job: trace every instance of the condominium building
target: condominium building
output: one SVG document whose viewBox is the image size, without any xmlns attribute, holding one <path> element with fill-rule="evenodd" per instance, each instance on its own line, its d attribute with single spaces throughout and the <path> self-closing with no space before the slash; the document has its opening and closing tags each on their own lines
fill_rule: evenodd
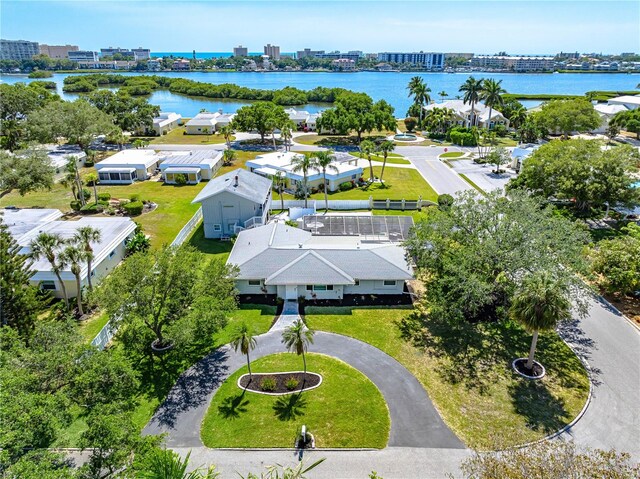
<svg viewBox="0 0 640 479">
<path fill-rule="evenodd" d="M 264 46 L 264 54 L 269 56 L 272 60 L 279 60 L 280 58 L 280 47 L 275 45 L 268 44 Z"/>
<path fill-rule="evenodd" d="M 326 51 L 322 50 L 315 51 L 308 48 L 303 49 L 305 50 L 297 51 L 296 54 L 296 58 L 299 59 L 309 57 L 315 57 L 318 55 L 324 54 L 325 52 Z"/>
<path fill-rule="evenodd" d="M 354 60 L 345 58 L 337 59 L 331 61 L 333 68 L 342 71 L 354 71 L 356 62 Z"/>
<path fill-rule="evenodd" d="M 537 57 L 515 56 L 474 56 L 470 62 L 472 67 L 523 72 L 530 71 L 541 71 L 552 70 L 555 65 L 554 57 Z"/>
<path fill-rule="evenodd" d="M 131 50 L 123 48 L 117 47 L 110 47 L 108 48 L 101 48 L 100 53 L 101 57 L 109 56 L 110 57 L 116 54 L 120 54 L 125 58 L 129 58 L 134 59 L 134 54 Z"/>
<path fill-rule="evenodd" d="M 233 56 L 236 57 L 247 57 L 248 55 L 248 48 L 241 45 L 238 46 L 233 48 Z"/>
<path fill-rule="evenodd" d="M 363 55 L 361 51 L 351 51 L 344 53 L 337 51 L 332 51 L 334 52 L 321 53 L 314 55 L 316 58 L 336 60 L 337 59 L 348 59 L 357 62 Z"/>
<path fill-rule="evenodd" d="M 451 52 L 450 52 L 446 53 L 445 54 L 445 58 L 465 58 L 463 59 L 469 60 L 474 57 L 474 53 Z"/>
<path fill-rule="evenodd" d="M 140 48 L 135 48 L 130 51 L 133 53 L 135 61 L 140 60 L 146 60 L 150 59 L 150 49 L 139 47 Z"/>
<path fill-rule="evenodd" d="M 405 63 L 423 67 L 428 69 L 432 69 L 436 70 L 444 68 L 445 53 L 425 52 L 421 51 L 419 52 L 402 53 L 394 52 L 388 52 L 378 53 L 378 60 L 382 62 L 397 63 Z"/>
<path fill-rule="evenodd" d="M 72 51 L 78 51 L 79 47 L 75 45 L 54 45 L 40 44 L 39 46 L 40 54 L 46 55 L 53 59 L 65 59 L 69 58 L 68 54 Z"/>
<path fill-rule="evenodd" d="M 79 50 L 75 51 L 68 51 L 68 58 L 73 61 L 92 62 L 96 62 L 99 60 L 99 56 L 97 52 L 93 51 L 84 51 Z"/>
<path fill-rule="evenodd" d="M 10 40 L 0 39 L 0 60 L 30 60 L 34 55 L 38 55 L 40 52 L 38 43 L 24 40 Z"/>
</svg>

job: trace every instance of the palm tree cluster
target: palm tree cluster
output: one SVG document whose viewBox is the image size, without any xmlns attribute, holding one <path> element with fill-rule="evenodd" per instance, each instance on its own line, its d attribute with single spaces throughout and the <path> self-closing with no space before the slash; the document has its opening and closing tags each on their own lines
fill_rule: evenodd
<svg viewBox="0 0 640 479">
<path fill-rule="evenodd" d="M 308 199 L 308 175 L 311 170 L 315 169 L 321 171 L 323 176 L 323 189 L 325 201 L 325 207 L 328 211 L 328 206 L 327 181 L 326 177 L 327 171 L 333 171 L 338 172 L 338 168 L 334 164 L 333 151 L 329 150 L 314 151 L 311 155 L 297 155 L 292 159 L 291 164 L 294 172 L 301 172 L 303 176 L 303 188 L 305 207 L 307 209 Z M 282 198 L 282 192 L 283 188 L 282 183 L 283 179 L 278 179 L 279 189 Z"/>
<path fill-rule="evenodd" d="M 463 93 L 463 100 L 464 104 L 470 104 L 472 112 L 470 127 L 477 126 L 478 122 L 475 107 L 478 102 L 483 101 L 485 105 L 489 107 L 489 128 L 491 128 L 491 118 L 493 109 L 504 104 L 504 100 L 502 96 L 507 91 L 501 86 L 502 80 L 484 79 L 476 79 L 471 75 L 459 89 L 460 92 Z"/>
<path fill-rule="evenodd" d="M 79 227 L 75 233 L 70 239 L 65 239 L 59 234 L 42 232 L 30 242 L 31 256 L 37 260 L 43 258 L 49 262 L 62 290 L 65 306 L 69 311 L 69 300 L 65 284 L 60 274 L 68 266 L 76 278 L 76 296 L 78 312 L 80 316 L 84 315 L 82 300 L 82 267 L 85 263 L 87 267 L 87 278 L 89 291 L 93 289 L 92 276 L 92 262 L 94 258 L 93 244 L 101 242 L 101 231 L 90 226 Z"/>
<path fill-rule="evenodd" d="M 414 105 L 419 108 L 419 122 L 421 126 L 422 124 L 424 106 L 428 105 L 431 101 L 431 97 L 430 94 L 431 90 L 425 82 L 423 78 L 418 76 L 413 76 L 409 82 L 407 89 L 409 92 L 409 97 L 413 97 Z M 440 92 L 441 95 L 445 92 Z"/>
<path fill-rule="evenodd" d="M 396 148 L 394 142 L 387 140 L 377 143 L 371 140 L 366 139 L 361 142 L 360 147 L 361 155 L 365 155 L 369 163 L 370 174 L 369 183 L 374 182 L 375 178 L 373 168 L 372 159 L 372 155 L 379 155 L 383 157 L 383 163 L 379 180 L 384 187 L 383 178 L 384 172 L 389 154 Z"/>
<path fill-rule="evenodd" d="M 426 113 L 423 123 L 424 128 L 433 133 L 444 135 L 447 129 L 455 120 L 455 114 L 454 110 L 445 107 L 439 108 L 438 107 L 430 110 Z"/>
</svg>

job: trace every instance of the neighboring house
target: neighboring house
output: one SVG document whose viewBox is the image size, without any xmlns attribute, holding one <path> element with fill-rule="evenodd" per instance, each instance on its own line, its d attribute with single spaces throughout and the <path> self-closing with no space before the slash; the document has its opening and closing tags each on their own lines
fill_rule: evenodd
<svg viewBox="0 0 640 479">
<path fill-rule="evenodd" d="M 67 174 L 66 167 L 70 159 L 74 159 L 78 169 L 84 167 L 87 156 L 85 152 L 77 145 L 43 145 L 43 147 L 46 151 L 52 165 L 55 169 L 55 174 L 54 178 L 56 181 L 61 179 Z"/>
<path fill-rule="evenodd" d="M 174 112 L 160 112 L 158 117 L 153 119 L 153 129 L 158 136 L 162 136 L 178 126 L 180 124 L 182 117 L 181 115 Z"/>
<path fill-rule="evenodd" d="M 491 119 L 489 119 L 490 108 L 483 103 L 479 102 L 474 105 L 474 111 L 475 115 L 472 114 L 470 102 L 465 104 L 463 100 L 452 100 L 447 100 L 441 103 L 432 103 L 424 107 L 425 112 L 437 108 L 446 108 L 452 110 L 456 118 L 455 120 L 457 124 L 466 127 L 471 127 L 474 116 L 476 117 L 477 127 L 486 128 L 500 124 L 504 125 L 508 127 L 509 123 L 508 119 L 503 116 L 501 112 L 495 109 L 491 109 Z"/>
<path fill-rule="evenodd" d="M 190 64 L 189 60 L 183 59 L 178 59 L 173 62 L 172 66 L 172 70 L 185 71 L 191 70 L 190 69 Z"/>
<path fill-rule="evenodd" d="M 223 127 L 225 126 L 229 126 L 237 114 L 233 113 L 234 114 L 223 113 L 221 109 L 218 116 L 215 119 L 215 130 L 218 131 Z"/>
<path fill-rule="evenodd" d="M 640 95 L 632 96 L 634 95 L 626 95 L 618 97 L 607 100 L 609 105 L 620 105 L 624 106 L 628 110 L 632 110 L 640 108 Z"/>
<path fill-rule="evenodd" d="M 220 113 L 216 112 L 216 113 L 203 112 L 196 115 L 186 123 L 186 134 L 207 134 L 205 135 L 213 134 L 216 130 L 216 118 L 220 116 Z"/>
<path fill-rule="evenodd" d="M 405 258 L 405 251 L 401 246 L 391 243 L 362 242 L 359 236 L 313 236 L 310 232 L 280 223 L 272 223 L 268 225 L 241 232 L 236 239 L 227 263 L 238 267 L 239 272 L 236 278 L 236 286 L 240 294 L 274 294 L 286 300 L 295 300 L 302 296 L 308 299 L 331 299 L 338 300 L 350 295 L 398 295 L 404 292 L 405 281 L 413 279 L 412 270 Z"/>
<path fill-rule="evenodd" d="M 293 108 L 289 108 L 284 110 L 290 120 L 292 121 L 297 129 L 303 129 L 305 126 L 310 115 L 308 111 L 303 110 L 299 111 Z"/>
<path fill-rule="evenodd" d="M 90 226 L 101 231 L 101 241 L 91 244 L 94 254 L 92 265 L 92 277 L 94 282 L 108 274 L 125 257 L 126 249 L 126 242 L 135 234 L 136 224 L 130 218 L 122 217 L 84 217 L 76 221 L 63 221 L 58 219 L 63 215 L 59 210 L 51 209 L 21 209 L 17 210 L 5 209 L 0 211 L 0 215 L 8 228 L 10 233 L 21 247 L 20 253 L 27 255 L 31 253 L 30 243 L 40 233 L 58 234 L 65 239 L 71 238 L 80 227 Z M 31 278 L 31 283 L 51 292 L 57 298 L 63 298 L 62 288 L 52 270 L 51 264 L 43 258 L 33 262 L 31 269 L 36 272 Z M 61 276 L 66 288 L 68 297 L 77 297 L 76 279 L 68 266 L 61 271 Z M 81 285 L 85 287 L 88 283 L 87 276 L 88 272 L 86 263 L 83 262 L 81 272 Z"/>
<path fill-rule="evenodd" d="M 321 115 L 321 113 L 314 113 L 309 115 L 306 121 L 306 130 L 309 131 L 316 131 L 317 127 L 317 121 L 318 119 Z"/>
<path fill-rule="evenodd" d="M 275 152 L 270 154 L 259 155 L 254 159 L 246 162 L 246 166 L 252 172 L 271 179 L 279 171 L 284 172 L 291 189 L 295 189 L 299 184 L 303 184 L 304 178 L 301 171 L 295 172 L 291 162 L 300 153 L 290 152 Z M 363 169 L 359 167 L 357 158 L 344 154 L 334 154 L 334 169 L 326 169 L 326 186 L 329 192 L 338 190 L 341 183 L 348 182 L 356 182 L 362 177 Z M 324 181 L 322 171 L 318 169 L 311 169 L 307 175 L 307 183 L 309 188 L 320 188 Z"/>
<path fill-rule="evenodd" d="M 608 128 L 609 122 L 613 117 L 617 113 L 628 110 L 627 107 L 622 104 L 597 104 L 593 107 L 599 115 L 602 121 L 600 127 L 594 130 L 593 129 L 593 133 L 605 133 Z"/>
<path fill-rule="evenodd" d="M 100 183 L 107 184 L 130 184 L 136 181 L 146 180 L 155 173 L 162 158 L 152 150 L 138 149 L 127 149 L 119 152 L 95 164 L 95 167 L 98 173 Z"/>
<path fill-rule="evenodd" d="M 169 184 L 176 184 L 176 175 L 183 174 L 189 184 L 196 184 L 203 180 L 211 180 L 222 165 L 222 152 L 217 150 L 192 150 L 190 151 L 167 151 L 162 153 L 163 157 L 160 164 L 160 168 L 162 176 L 165 182 Z"/>
<path fill-rule="evenodd" d="M 191 202 L 202 204 L 202 209 L 205 238 L 219 238 L 233 236 L 243 229 L 266 224 L 271 206 L 271 195 L 272 181 L 243 169 L 238 169 L 212 179 Z"/>
<path fill-rule="evenodd" d="M 541 146 L 540 145 L 534 144 L 522 144 L 513 149 L 511 153 L 511 167 L 517 172 L 519 172 L 522 165 L 523 160 L 529 156 L 537 149 Z"/>
</svg>

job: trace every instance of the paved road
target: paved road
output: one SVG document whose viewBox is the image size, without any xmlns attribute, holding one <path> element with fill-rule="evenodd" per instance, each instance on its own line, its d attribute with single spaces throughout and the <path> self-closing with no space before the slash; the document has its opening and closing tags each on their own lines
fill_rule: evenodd
<svg viewBox="0 0 640 479">
<path fill-rule="evenodd" d="M 391 419 L 391 429 L 388 445 L 397 447 L 456 448 L 465 447 L 443 422 L 422 386 L 415 377 L 394 359 L 375 347 L 354 339 L 330 333 L 317 332 L 311 351 L 333 356 L 349 364 L 367 376 L 380 390 L 388 406 Z M 200 437 L 200 426 L 211 399 L 220 385 L 227 377 L 245 364 L 245 357 L 225 345 L 189 369 L 178 381 L 143 432 L 147 434 L 168 433 L 167 446 L 172 447 L 192 447 L 203 446 Z M 252 359 L 283 351 L 280 332 L 270 332 L 258 337 L 258 346 L 252 353 Z"/>
</svg>

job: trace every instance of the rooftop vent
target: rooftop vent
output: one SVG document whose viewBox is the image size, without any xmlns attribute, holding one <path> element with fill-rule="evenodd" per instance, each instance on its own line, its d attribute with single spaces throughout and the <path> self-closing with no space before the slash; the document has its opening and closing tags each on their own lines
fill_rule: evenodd
<svg viewBox="0 0 640 479">
<path fill-rule="evenodd" d="M 234 187 L 237 187 L 238 185 L 239 180 L 239 176 L 237 174 L 234 179 Z"/>
</svg>

